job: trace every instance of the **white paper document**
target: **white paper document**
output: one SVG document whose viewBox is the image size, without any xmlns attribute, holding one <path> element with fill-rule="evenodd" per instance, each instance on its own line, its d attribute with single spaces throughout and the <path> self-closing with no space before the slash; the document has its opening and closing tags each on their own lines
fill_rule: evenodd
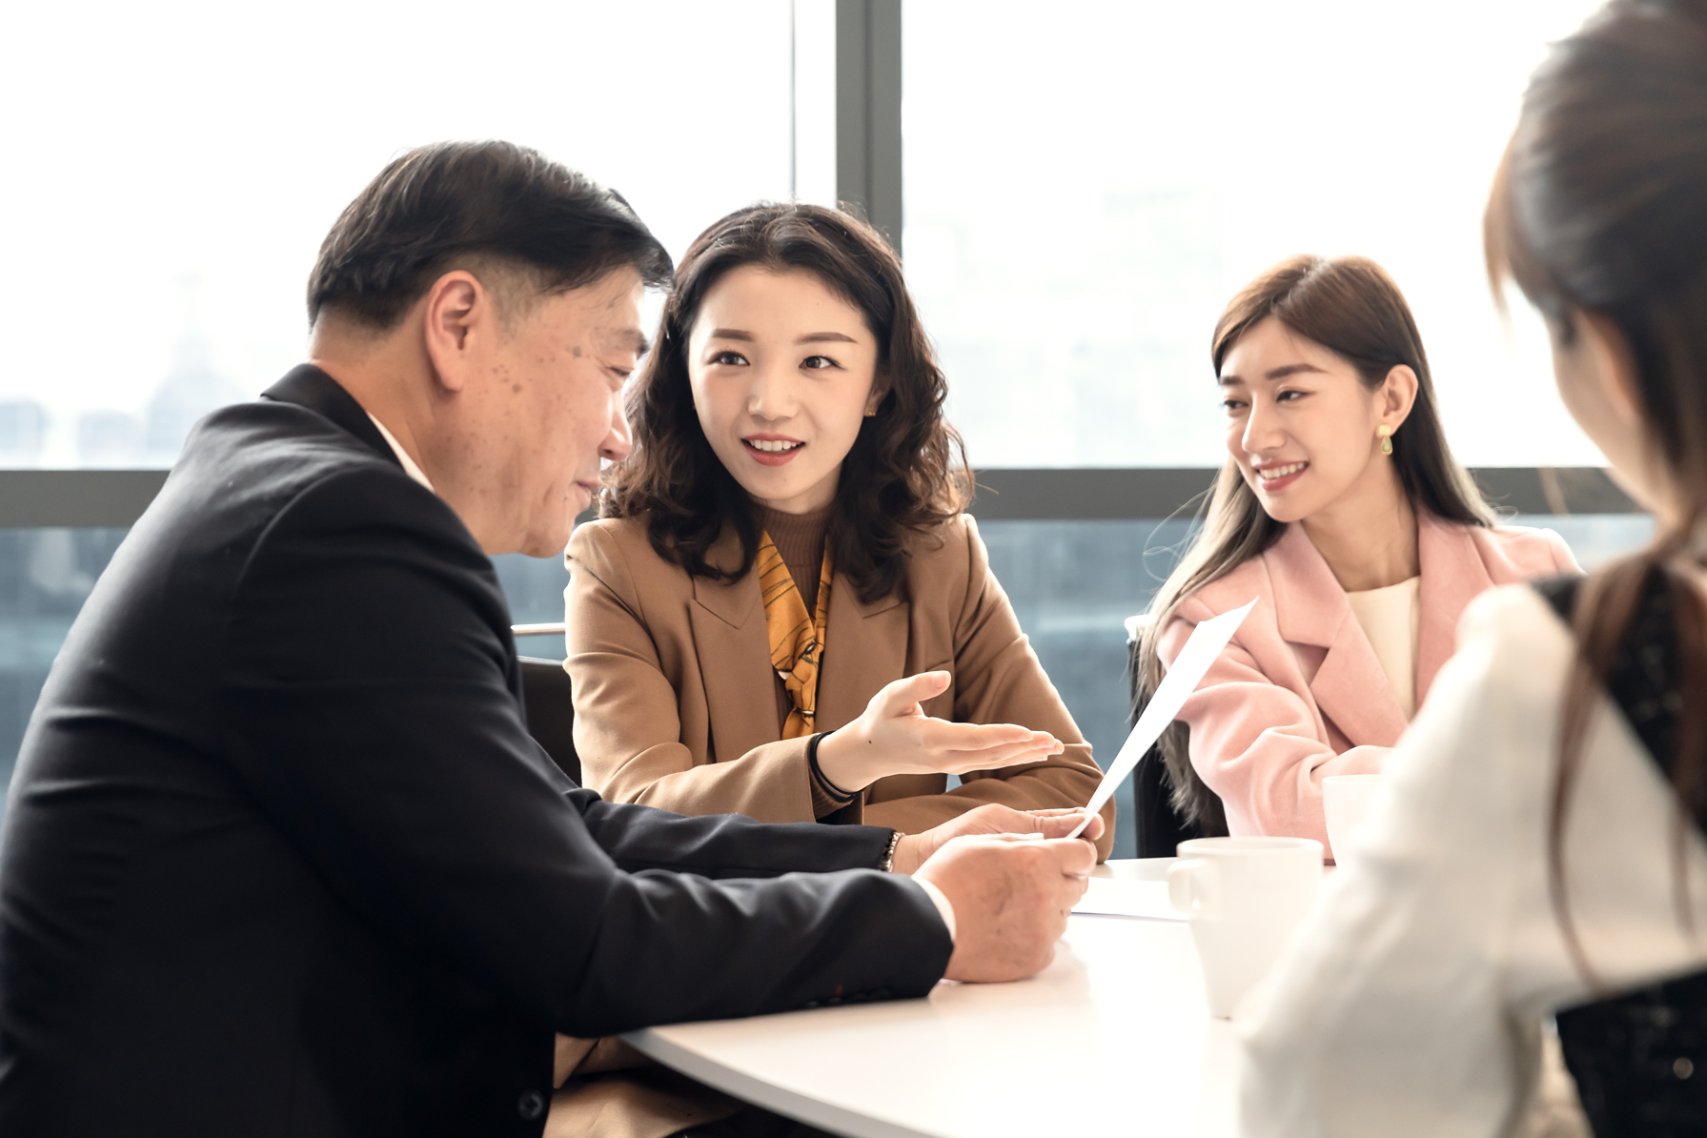
<svg viewBox="0 0 1707 1138">
<path fill-rule="evenodd" d="M 1183 922 L 1187 916 L 1172 907 L 1166 881 L 1116 881 L 1092 878 L 1085 894 L 1070 910 L 1075 914 Z"/>
<path fill-rule="evenodd" d="M 1088 816 L 1095 816 L 1173 720 L 1212 664 L 1219 656 L 1255 603 L 1254 598 L 1242 606 L 1199 623 L 1173 664 L 1168 670 L 1087 805 Z M 1090 822 L 1088 818 L 1068 836 L 1077 837 Z"/>
</svg>

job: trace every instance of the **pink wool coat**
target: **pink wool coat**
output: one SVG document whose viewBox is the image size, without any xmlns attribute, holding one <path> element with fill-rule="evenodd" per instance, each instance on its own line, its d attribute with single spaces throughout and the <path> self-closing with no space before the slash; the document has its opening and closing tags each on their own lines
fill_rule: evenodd
<svg viewBox="0 0 1707 1138">
<path fill-rule="evenodd" d="M 1230 833 L 1308 836 L 1327 844 L 1321 797 L 1322 779 L 1328 775 L 1376 772 L 1408 724 L 1403 710 L 1337 579 L 1300 526 L 1293 524 L 1269 550 L 1188 597 L 1162 631 L 1159 653 L 1170 666 L 1197 623 L 1256 598 L 1256 605 L 1180 713 L 1190 732 L 1190 756 L 1194 769 L 1224 803 Z M 1581 569 L 1562 539 L 1549 529 L 1468 526 L 1419 516 L 1420 610 L 1415 678 L 1419 709 L 1437 672 L 1454 650 L 1458 619 L 1473 597 L 1494 586 Z"/>
</svg>

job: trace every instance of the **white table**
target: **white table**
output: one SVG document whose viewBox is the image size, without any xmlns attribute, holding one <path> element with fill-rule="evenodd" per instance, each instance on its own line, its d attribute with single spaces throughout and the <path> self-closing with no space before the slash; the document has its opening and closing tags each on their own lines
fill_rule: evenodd
<svg viewBox="0 0 1707 1138">
<path fill-rule="evenodd" d="M 1169 1138 L 1221 1138 L 1235 1134 L 1233 1025 L 1208 1017 L 1189 929 L 1158 906 L 1159 872 L 1167 859 L 1103 866 L 1086 900 L 1094 907 L 1132 909 L 1148 916 L 1109 916 L 1075 912 L 1052 966 L 1032 981 L 993 985 L 940 984 L 926 999 L 838 1007 L 747 1019 L 659 1027 L 629 1034 L 628 1041 L 658 1061 L 745 1100 L 851 1138 L 1043 1138 L 1059 1134 L 1163 1135 Z"/>
</svg>

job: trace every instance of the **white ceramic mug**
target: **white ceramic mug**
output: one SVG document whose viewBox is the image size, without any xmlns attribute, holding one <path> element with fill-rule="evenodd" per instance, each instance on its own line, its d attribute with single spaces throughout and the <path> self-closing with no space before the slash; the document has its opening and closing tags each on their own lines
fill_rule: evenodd
<svg viewBox="0 0 1707 1138">
<path fill-rule="evenodd" d="M 1331 856 L 1337 865 L 1343 865 L 1354 849 L 1354 836 L 1366 818 L 1382 777 L 1376 773 L 1331 775 L 1323 779 L 1323 809 Z"/>
<path fill-rule="evenodd" d="M 1170 867 L 1168 875 L 1170 903 L 1189 920 L 1202 968 L 1210 1012 L 1218 1018 L 1230 1018 L 1238 1002 L 1267 972 L 1314 902 L 1323 872 L 1322 844 L 1309 838 L 1253 837 L 1196 838 L 1178 845 L 1179 860 Z"/>
</svg>

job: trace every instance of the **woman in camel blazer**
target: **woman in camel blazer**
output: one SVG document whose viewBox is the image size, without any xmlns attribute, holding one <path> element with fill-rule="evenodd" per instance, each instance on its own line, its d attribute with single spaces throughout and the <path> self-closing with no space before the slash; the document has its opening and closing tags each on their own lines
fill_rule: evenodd
<svg viewBox="0 0 1707 1138">
<path fill-rule="evenodd" d="M 778 740 L 778 705 L 771 683 L 764 612 L 755 574 L 730 582 L 688 576 L 651 549 L 643 520 L 612 519 L 578 527 L 570 546 L 569 666 L 574 686 L 576 744 L 589 784 L 607 797 L 684 812 L 733 811 L 771 822 L 814 818 L 805 738 Z M 1041 667 L 988 563 L 974 520 L 963 513 L 914 540 L 901 590 L 871 604 L 863 603 L 844 579 L 835 579 L 817 713 L 819 731 L 832 731 L 854 721 L 885 684 L 922 672 L 944 670 L 953 676 L 946 690 L 922 703 L 924 715 L 965 723 L 1017 722 L 1051 733 L 1065 744 L 1065 753 L 1045 763 L 965 775 L 953 791 L 942 773 L 883 777 L 835 816 L 838 822 L 861 822 L 916 833 L 986 801 L 1030 810 L 1084 805 L 1101 777 L 1058 695 Z M 739 545 L 727 536 L 711 552 L 720 563 L 736 563 Z"/>
<path fill-rule="evenodd" d="M 690 813 L 739 812 L 768 821 L 865 822 L 914 833 L 987 802 L 1029 809 L 1083 807 L 1101 776 L 1082 737 L 1023 634 L 964 505 L 964 478 L 949 463 L 960 442 L 942 416 L 943 381 L 889 248 L 869 226 L 839 211 L 807 206 L 762 206 L 736 212 L 704 233 L 683 258 L 656 347 L 630 401 L 635 448 L 603 501 L 604 520 L 577 528 L 568 553 L 566 668 L 572 677 L 576 742 L 587 784 L 608 797 Z M 796 692 L 779 660 L 767 595 L 798 592 L 815 688 Z M 1098 850 L 1107 857 L 1113 834 L 1111 811 Z"/>
<path fill-rule="evenodd" d="M 1322 779 L 1331 774 L 1378 772 L 1453 649 L 1457 620 L 1473 597 L 1495 585 L 1578 570 L 1566 545 L 1550 531 L 1497 526 L 1466 472 L 1453 461 L 1440 427 L 1426 357 L 1404 297 L 1385 272 L 1368 260 L 1298 257 L 1263 274 L 1232 301 L 1216 329 L 1213 352 L 1226 418 L 1229 459 L 1211 496 L 1200 535 L 1152 604 L 1152 626 L 1159 629 L 1139 664 L 1152 685 L 1178 654 L 1196 623 L 1255 599 L 1257 604 L 1185 705 L 1163 748 L 1178 804 L 1207 828 L 1239 834 L 1279 834 L 1326 839 L 1321 800 Z"/>
</svg>

